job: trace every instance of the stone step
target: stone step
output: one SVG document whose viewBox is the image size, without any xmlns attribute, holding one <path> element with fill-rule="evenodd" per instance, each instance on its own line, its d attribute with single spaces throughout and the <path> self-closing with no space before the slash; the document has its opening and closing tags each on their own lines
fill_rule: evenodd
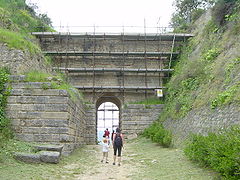
<svg viewBox="0 0 240 180">
<path fill-rule="evenodd" d="M 61 154 L 63 147 L 63 145 L 35 145 L 34 148 L 38 151 L 52 151 L 59 152 Z"/>
<path fill-rule="evenodd" d="M 52 163 L 56 164 L 59 163 L 60 157 L 60 152 L 46 151 L 40 151 L 37 153 L 24 153 L 18 152 L 14 153 L 14 158 L 17 160 L 29 163 Z"/>
</svg>

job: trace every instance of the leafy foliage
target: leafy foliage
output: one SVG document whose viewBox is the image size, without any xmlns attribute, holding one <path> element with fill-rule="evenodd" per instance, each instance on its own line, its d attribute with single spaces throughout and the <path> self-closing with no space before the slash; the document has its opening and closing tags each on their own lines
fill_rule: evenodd
<svg viewBox="0 0 240 180">
<path fill-rule="evenodd" d="M 31 53 L 39 52 L 39 48 L 34 43 L 34 37 L 28 32 L 39 31 L 43 31 L 43 29 L 46 31 L 54 31 L 51 27 L 51 22 L 49 18 L 45 15 L 38 15 L 35 13 L 35 9 L 25 4 L 25 0 L 0 0 L 0 41 L 6 43 L 10 48 L 14 48 L 23 50 L 27 50 Z"/>
<path fill-rule="evenodd" d="M 165 129 L 161 123 L 156 122 L 154 123 L 144 130 L 143 135 L 144 136 L 151 139 L 154 142 L 158 143 L 163 146 L 166 147 L 170 147 L 172 140 L 172 135 L 171 131 Z"/>
<path fill-rule="evenodd" d="M 211 108 L 213 109 L 219 106 L 221 106 L 227 104 L 228 104 L 233 101 L 234 98 L 237 91 L 239 91 L 240 86 L 240 82 L 239 84 L 234 85 L 230 87 L 224 91 L 218 94 L 215 99 L 212 100 L 211 104 Z M 240 98 L 239 100 L 236 100 L 240 102 Z"/>
<path fill-rule="evenodd" d="M 175 32 L 183 32 L 187 30 L 191 24 L 199 18 L 205 11 L 208 7 L 212 6 L 215 2 L 214 0 L 175 0 L 174 4 L 175 4 L 176 9 L 176 13 L 174 13 L 171 20 L 171 24 L 174 28 Z"/>
<path fill-rule="evenodd" d="M 8 78 L 9 72 L 7 69 L 3 68 L 1 68 L 0 71 L 0 148 L 5 140 L 10 138 L 11 136 L 12 138 L 12 133 L 10 127 L 10 122 L 8 118 L 7 118 L 5 113 L 5 109 L 7 102 L 7 97 L 9 93 L 8 89 L 6 87 L 6 82 L 8 82 Z"/>
<path fill-rule="evenodd" d="M 239 0 L 218 0 L 216 4 L 213 8 L 213 17 L 216 23 L 220 26 L 224 25 L 227 21 L 228 20 L 234 19 L 234 15 L 236 17 L 236 15 L 237 14 L 233 15 L 235 10 L 239 9 Z"/>
<path fill-rule="evenodd" d="M 199 162 L 208 166 L 219 172 L 224 176 L 229 179 L 240 179 L 240 153 L 239 155 L 240 149 L 240 126 L 236 126 L 229 129 L 220 131 L 219 133 L 211 133 L 207 136 L 197 135 L 192 135 L 189 142 L 186 147 L 184 151 L 187 156 L 192 160 Z"/>
</svg>

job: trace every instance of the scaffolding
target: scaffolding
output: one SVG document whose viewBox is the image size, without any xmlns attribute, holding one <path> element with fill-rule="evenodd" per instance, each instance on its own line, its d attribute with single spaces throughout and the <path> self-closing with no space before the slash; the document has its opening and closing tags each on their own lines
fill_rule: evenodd
<svg viewBox="0 0 240 180">
<path fill-rule="evenodd" d="M 75 85 L 74 87 L 84 91 L 92 92 L 92 101 L 95 102 L 97 97 L 103 95 L 107 90 L 119 92 L 123 103 L 125 100 L 125 93 L 131 91 L 145 93 L 145 98 L 148 98 L 148 92 L 152 93 L 157 89 L 164 89 L 162 78 L 169 78 L 174 69 L 171 67 L 173 62 L 180 53 L 174 51 L 176 43 L 177 42 L 183 41 L 194 36 L 191 34 L 159 33 L 147 33 L 145 22 L 144 23 L 144 33 L 125 33 L 123 28 L 123 33 L 97 33 L 94 25 L 92 33 L 48 32 L 33 32 L 32 34 L 39 38 L 43 48 L 45 42 L 48 48 L 49 44 L 57 42 L 58 44 L 58 49 L 54 48 L 49 48 L 43 49 L 44 54 L 57 59 L 56 66 L 52 69 L 65 72 L 68 78 L 75 73 L 85 73 L 92 76 L 92 85 Z M 119 83 L 116 85 L 105 85 L 100 83 L 98 77 L 99 73 L 116 73 Z M 106 43 L 108 40 L 110 45 L 111 43 L 116 40 L 120 43 L 118 50 L 109 48 L 109 50 L 99 48 L 101 42 Z M 130 75 L 138 76 L 140 77 L 142 85 L 133 86 L 128 83 Z M 74 67 L 74 63 L 70 63 L 71 59 L 79 60 L 79 64 L 84 63 L 86 67 Z M 109 64 L 104 65 L 100 65 L 96 62 L 102 60 L 100 59 L 109 60 Z M 151 77 L 158 78 L 158 83 L 154 84 L 151 83 Z M 73 39 L 83 41 L 83 48 L 78 46 L 80 45 Z M 168 42 L 168 50 L 163 50 L 164 42 Z M 154 49 L 150 46 L 156 42 L 156 49 Z M 136 47 L 131 47 L 127 44 L 135 43 Z M 115 60 L 117 64 L 110 64 Z M 141 63 L 141 67 L 137 67 L 135 66 Z M 141 48 L 137 47 L 141 43 Z M 130 61 L 134 62 L 129 65 Z M 91 48 L 88 47 L 90 43 Z"/>
</svg>

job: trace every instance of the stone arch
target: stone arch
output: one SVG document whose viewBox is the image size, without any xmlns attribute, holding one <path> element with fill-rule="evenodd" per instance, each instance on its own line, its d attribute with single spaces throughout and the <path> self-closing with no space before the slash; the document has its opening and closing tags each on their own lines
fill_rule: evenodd
<svg viewBox="0 0 240 180">
<path fill-rule="evenodd" d="M 96 135 L 97 133 L 96 137 L 101 137 L 101 133 L 100 134 L 98 133 L 101 132 L 102 132 L 102 128 L 101 128 L 98 125 L 99 121 L 98 116 L 98 110 L 99 108 L 103 103 L 110 102 L 116 105 L 118 109 L 119 114 L 118 117 L 118 127 L 121 128 L 121 115 L 122 107 L 121 109 L 122 104 L 121 100 L 115 95 L 113 94 L 115 93 L 105 93 L 96 100 L 95 108 L 96 116 Z M 100 128 L 101 129 L 100 131 L 98 132 L 99 129 L 97 128 Z M 111 127 L 110 129 L 112 129 Z"/>
<path fill-rule="evenodd" d="M 100 97 L 97 99 L 96 104 L 96 109 L 98 109 L 98 108 L 102 103 L 107 102 L 111 102 L 117 105 L 119 109 L 119 111 L 121 111 L 121 107 L 122 103 L 120 99 L 113 93 L 106 93 L 104 94 Z"/>
</svg>

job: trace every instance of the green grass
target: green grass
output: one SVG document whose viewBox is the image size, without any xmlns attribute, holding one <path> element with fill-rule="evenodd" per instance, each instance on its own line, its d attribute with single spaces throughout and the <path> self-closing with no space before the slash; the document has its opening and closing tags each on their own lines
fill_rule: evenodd
<svg viewBox="0 0 240 180">
<path fill-rule="evenodd" d="M 29 34 L 30 32 L 39 31 L 43 31 L 38 27 L 44 27 L 45 31 L 53 31 L 53 29 L 44 22 L 44 18 L 42 16 L 38 16 L 34 10 L 34 8 L 26 5 L 25 0 L 0 0 L 0 19 L 1 23 L 0 28 L 0 42 L 4 42 L 5 43 L 11 48 L 19 49 L 24 51 L 28 51 L 32 54 L 34 54 L 40 52 L 40 48 L 35 44 L 33 42 L 34 37 Z M 46 20 L 47 16 L 45 16 Z"/>
<path fill-rule="evenodd" d="M 51 89 L 49 88 L 56 89 L 61 89 L 66 90 L 69 94 L 72 100 L 75 101 L 79 100 L 79 99 L 83 100 L 83 95 L 78 90 L 68 83 L 66 81 L 66 77 L 62 74 L 59 73 L 54 75 L 46 73 L 39 71 L 31 71 L 27 73 L 26 74 L 26 81 L 29 82 L 51 82 L 51 86 L 46 85 L 48 84 L 43 84 L 42 87 L 44 89 Z"/>
<path fill-rule="evenodd" d="M 52 180 L 59 179 L 75 179 L 73 175 L 79 175 L 86 171 L 89 167 L 90 168 L 96 164 L 96 160 L 94 156 L 92 155 L 91 151 L 95 151 L 95 148 L 84 148 L 86 147 L 78 149 L 69 156 L 67 157 L 62 157 L 59 164 L 29 164 L 21 162 L 15 160 L 10 156 L 8 154 L 8 161 L 0 162 L 0 179 L 5 180 L 17 180 L 21 179 L 28 180 L 37 180 L 54 179 Z M 12 144 L 11 142 L 9 145 Z M 11 152 L 10 150 L 9 153 Z"/>
<path fill-rule="evenodd" d="M 6 43 L 10 48 L 19 49 L 24 51 L 28 50 L 31 54 L 34 54 L 41 51 L 39 47 L 35 44 L 30 41 L 30 39 L 26 39 L 26 36 L 23 35 L 19 33 L 11 31 L 1 28 L 0 29 L 0 41 Z"/>
<path fill-rule="evenodd" d="M 141 138 L 130 141 L 129 151 L 136 155 L 132 157 L 133 164 L 135 163 L 138 167 L 137 173 L 133 174 L 132 179 L 137 180 L 147 179 L 156 180 L 177 180 L 175 179 L 182 180 L 212 180 L 218 177 L 215 173 L 208 169 L 198 166 L 190 161 L 184 156 L 183 151 L 179 149 L 175 149 L 163 148 L 157 144 L 153 144 L 149 139 Z"/>
</svg>

